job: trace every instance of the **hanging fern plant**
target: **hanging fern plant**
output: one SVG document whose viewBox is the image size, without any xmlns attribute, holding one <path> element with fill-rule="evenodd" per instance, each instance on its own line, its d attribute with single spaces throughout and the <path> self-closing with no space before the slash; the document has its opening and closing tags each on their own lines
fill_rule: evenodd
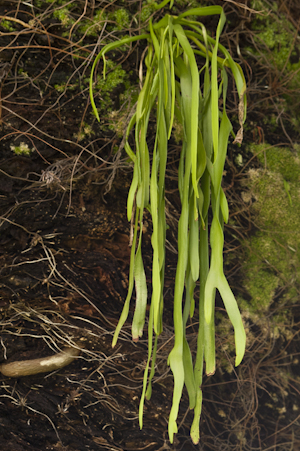
<svg viewBox="0 0 300 451">
<path fill-rule="evenodd" d="M 199 440 L 199 426 L 202 403 L 202 393 L 201 389 L 204 364 L 206 374 L 210 375 L 215 372 L 215 351 L 214 308 L 216 288 L 219 292 L 234 329 L 236 352 L 235 366 L 240 365 L 245 351 L 246 337 L 240 313 L 234 296 L 223 272 L 223 223 L 227 223 L 229 214 L 227 201 L 221 186 L 222 177 L 229 137 L 233 133 L 231 123 L 226 112 L 226 102 L 228 87 L 228 72 L 232 74 L 239 97 L 239 116 L 240 128 L 235 138 L 235 142 L 241 143 L 246 112 L 246 84 L 242 70 L 219 41 L 225 21 L 223 9 L 219 6 L 193 8 L 177 16 L 166 14 L 158 23 L 150 22 L 146 33 L 138 36 L 128 37 L 105 46 L 95 59 L 90 76 L 90 92 L 91 102 L 95 115 L 99 118 L 93 95 L 93 77 L 96 65 L 101 57 L 104 62 L 103 78 L 105 77 L 106 63 L 105 54 L 111 50 L 138 40 L 148 40 L 147 54 L 144 61 L 146 73 L 133 116 L 130 120 L 126 133 L 126 150 L 134 165 L 133 177 L 128 196 L 127 211 L 128 220 L 134 223 L 130 262 L 129 287 L 123 310 L 115 332 L 112 345 L 116 345 L 119 333 L 128 316 L 130 300 L 135 285 L 136 302 L 132 326 L 132 337 L 135 342 L 143 335 L 148 293 L 142 255 L 143 217 L 146 208 L 151 214 L 153 230 L 151 242 L 153 248 L 152 291 L 148 325 L 148 355 L 140 404 L 139 421 L 142 428 L 144 400 L 151 397 L 151 381 L 154 374 L 157 345 L 157 339 L 163 328 L 163 298 L 165 263 L 166 220 L 165 211 L 165 178 L 169 139 L 172 135 L 174 117 L 183 128 L 183 139 L 178 174 L 178 186 L 181 204 L 181 211 L 178 227 L 178 256 L 174 295 L 174 346 L 167 359 L 174 376 L 173 397 L 168 429 L 171 443 L 177 430 L 177 418 L 184 384 L 188 390 L 190 408 L 194 410 L 194 419 L 191 429 L 191 437 L 195 445 Z M 194 290 L 197 283 L 201 284 L 198 304 L 199 326 L 196 357 L 194 361 L 186 338 L 186 327 L 189 316 L 193 316 L 195 307 Z M 199 18 L 210 15 L 219 15 L 215 39 L 211 38 L 201 22 L 187 17 Z M 149 120 L 153 113 L 156 118 L 156 131 L 151 164 L 147 140 Z M 135 137 L 135 147 L 131 148 L 127 139 L 133 130 Z M 209 208 L 213 214 L 210 227 L 208 221 Z M 164 7 L 170 0 L 166 0 L 156 8 Z M 199 69 L 199 59 L 204 62 Z"/>
</svg>

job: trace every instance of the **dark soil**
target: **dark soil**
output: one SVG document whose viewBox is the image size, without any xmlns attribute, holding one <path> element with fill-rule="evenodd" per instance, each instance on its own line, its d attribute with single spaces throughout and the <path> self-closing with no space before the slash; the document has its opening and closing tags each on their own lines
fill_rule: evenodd
<svg viewBox="0 0 300 451">
<path fill-rule="evenodd" d="M 178 433 L 172 446 L 168 440 L 167 427 L 172 396 L 173 380 L 166 361 L 172 346 L 172 297 L 176 260 L 170 245 L 176 245 L 176 221 L 179 203 L 173 180 L 176 175 L 178 148 L 173 146 L 168 169 L 167 193 L 170 212 L 169 248 L 167 256 L 165 311 L 165 328 L 159 340 L 159 350 L 151 400 L 145 403 L 143 430 L 138 425 L 138 410 L 147 351 L 147 333 L 137 344 L 131 341 L 130 321 L 123 327 L 116 349 L 111 349 L 111 341 L 127 292 L 130 249 L 129 245 L 130 227 L 126 215 L 126 201 L 132 171 L 121 145 L 122 139 L 110 129 L 108 116 L 103 113 L 99 125 L 92 114 L 84 78 L 89 76 L 91 53 L 97 51 L 96 36 L 85 36 L 79 43 L 79 35 L 67 35 L 71 28 L 64 28 L 53 12 L 67 2 L 34 2 L 34 9 L 26 2 L 1 1 L 0 16 L 14 17 L 26 23 L 33 17 L 39 17 L 43 26 L 37 31 L 12 21 L 12 31 L 1 26 L 0 68 L 1 98 L 0 199 L 0 316 L 1 338 L 0 362 L 30 359 L 55 354 L 67 344 L 79 344 L 82 348 L 81 356 L 68 366 L 51 374 L 12 378 L 0 375 L 0 449 L 4 451 L 47 450 L 111 450 L 120 451 L 205 450 L 300 450 L 298 410 L 300 389 L 296 376 L 300 369 L 297 357 L 300 351 L 298 341 L 261 342 L 259 327 L 253 324 L 256 340 L 249 349 L 243 365 L 229 374 L 220 366 L 215 376 L 204 378 L 204 397 L 201 424 L 201 443 L 194 447 L 188 433 L 193 418 L 186 393 L 181 402 Z M 234 215 L 241 227 L 241 235 L 253 232 L 248 212 L 238 215 L 241 175 L 233 163 L 237 150 L 231 146 L 224 184 Z M 92 18 L 98 7 L 107 8 L 106 2 L 76 2 L 70 11 L 74 19 Z M 126 71 L 132 70 L 131 82 L 138 79 L 138 66 L 141 48 L 133 48 L 125 55 L 114 56 L 118 64 L 122 58 Z M 250 87 L 250 129 L 246 130 L 246 142 L 262 140 L 256 116 L 254 95 Z M 237 256 L 229 259 L 226 270 L 232 286 L 242 290 Z M 149 283 L 151 279 L 151 221 L 145 230 L 144 257 Z M 238 252 L 241 242 L 231 233 L 230 226 L 226 229 L 227 243 L 226 254 Z M 125 90 L 122 83 L 110 93 L 113 110 L 121 107 L 120 94 Z M 221 1 L 230 18 L 244 16 L 246 11 Z M 34 151 L 29 156 L 17 155 L 10 148 L 25 143 Z M 217 336 L 219 360 L 233 361 Z M 196 346 L 197 322 L 190 323 L 188 341 Z M 239 21 L 233 19 L 226 38 L 232 44 Z M 284 385 L 284 378 L 274 376 L 282 367 L 289 371 L 291 383 Z M 280 126 L 270 133 L 270 142 L 283 141 Z M 246 164 L 258 165 L 245 148 L 241 150 Z M 127 2 L 133 18 L 138 11 L 137 2 Z M 83 130 L 88 123 L 92 131 L 79 140 L 78 133 Z M 110 9 L 122 7 L 122 2 L 111 2 Z M 63 92 L 57 92 L 56 84 L 66 84 Z M 265 98 L 264 107 L 268 108 L 271 99 Z M 230 107 L 234 109 L 236 99 L 232 98 Z M 255 84 L 253 68 L 251 83 Z M 224 309 L 217 301 L 217 309 Z"/>
</svg>

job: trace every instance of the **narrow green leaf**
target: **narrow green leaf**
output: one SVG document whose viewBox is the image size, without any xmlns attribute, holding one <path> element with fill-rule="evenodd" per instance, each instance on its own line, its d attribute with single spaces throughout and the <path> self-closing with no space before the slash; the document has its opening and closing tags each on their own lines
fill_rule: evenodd
<svg viewBox="0 0 300 451">
<path fill-rule="evenodd" d="M 199 252 L 199 221 L 194 219 L 194 203 L 196 203 L 196 198 L 195 200 L 194 195 L 190 201 L 190 211 L 189 228 L 190 226 L 189 235 L 189 259 L 191 271 L 191 275 L 194 282 L 198 281 L 199 275 L 199 267 L 200 263 Z"/>
<path fill-rule="evenodd" d="M 241 362 L 244 356 L 246 345 L 246 335 L 242 320 L 237 304 L 236 300 L 223 273 L 218 280 L 218 289 L 222 298 L 227 312 L 231 322 L 234 328 L 236 353 L 235 366 L 238 366 Z"/>
<path fill-rule="evenodd" d="M 155 372 L 156 354 L 157 352 L 158 336 L 159 335 L 155 334 L 155 338 L 153 350 L 151 363 L 151 367 L 150 374 L 148 380 L 148 384 L 145 396 L 147 400 L 150 400 L 152 393 L 152 380 L 154 376 Z"/>
<path fill-rule="evenodd" d="M 168 41 L 169 45 L 170 65 L 170 78 L 169 82 L 171 87 L 171 108 L 170 119 L 168 135 L 168 139 L 170 139 L 171 134 L 174 120 L 175 102 L 175 78 L 174 59 L 173 54 L 174 48 L 177 44 L 172 45 L 173 39 L 173 18 L 169 15 L 168 25 L 169 37 Z"/>
<path fill-rule="evenodd" d="M 241 362 L 244 355 L 246 343 L 246 337 L 240 313 L 236 301 L 223 272 L 223 241 L 224 243 L 223 233 L 219 222 L 216 215 L 214 216 L 211 229 L 211 241 L 212 251 L 211 264 L 205 287 L 205 319 L 208 325 L 212 321 L 213 311 L 213 306 L 216 288 L 217 288 L 223 300 L 227 313 L 234 328 L 236 349 L 236 366 Z"/>
<path fill-rule="evenodd" d="M 224 222 L 227 223 L 228 223 L 229 216 L 229 212 L 228 203 L 225 195 L 222 189 L 221 188 L 220 195 L 220 205 Z"/>
<path fill-rule="evenodd" d="M 202 391 L 200 387 L 199 387 L 197 391 L 195 408 L 194 409 L 194 417 L 191 428 L 190 433 L 191 438 L 193 443 L 196 445 L 199 443 L 200 437 L 200 430 L 199 426 L 201 413 L 202 409 Z"/>
<path fill-rule="evenodd" d="M 112 348 L 114 348 L 117 342 L 119 334 L 128 316 L 129 310 L 130 300 L 131 300 L 134 283 L 134 275 L 135 259 L 136 245 L 138 230 L 138 225 L 139 211 L 137 208 L 136 212 L 135 225 L 133 238 L 130 258 L 130 262 L 129 281 L 128 291 L 127 295 L 120 318 L 115 330 L 112 342 Z"/>
<path fill-rule="evenodd" d="M 234 330 L 236 347 L 236 366 L 240 363 L 245 352 L 246 338 L 240 313 L 236 301 L 223 272 L 223 221 L 227 222 L 229 215 L 227 200 L 221 185 L 229 135 L 233 130 L 226 113 L 227 74 L 224 68 L 230 68 L 240 97 L 238 116 L 240 127 L 234 142 L 241 143 L 246 112 L 246 83 L 241 67 L 233 61 L 229 53 L 218 41 L 226 19 L 221 6 L 196 7 L 175 17 L 166 14 L 158 23 L 149 22 L 149 34 L 125 38 L 104 47 L 94 61 L 90 79 L 90 94 L 92 107 L 99 121 L 93 95 L 93 75 L 99 60 L 103 57 L 103 74 L 105 78 L 107 52 L 140 39 L 148 39 L 147 53 L 144 61 L 146 72 L 136 106 L 136 111 L 130 120 L 125 137 L 125 150 L 134 164 L 133 177 L 127 200 L 127 219 L 132 221 L 135 206 L 135 223 L 131 253 L 128 292 L 120 319 L 113 338 L 113 347 L 116 343 L 119 332 L 127 317 L 134 284 L 136 288 L 136 303 L 132 327 L 133 340 L 137 340 L 142 334 L 145 320 L 147 301 L 147 287 L 141 249 L 144 208 L 151 212 L 153 228 L 151 240 L 153 249 L 152 292 L 148 326 L 148 354 L 139 411 L 139 421 L 142 428 L 144 399 L 151 396 L 157 346 L 157 338 L 162 329 L 166 226 L 165 209 L 165 179 L 168 154 L 168 141 L 171 135 L 174 117 L 183 128 L 183 140 L 178 171 L 178 184 L 181 203 L 181 214 L 178 225 L 178 258 L 175 281 L 173 320 L 175 337 L 174 346 L 168 359 L 174 378 L 173 400 L 169 420 L 169 436 L 172 443 L 177 429 L 177 419 L 184 383 L 188 391 L 191 408 L 195 408 L 191 434 L 192 440 L 197 445 L 200 436 L 199 425 L 202 402 L 202 378 L 204 363 L 207 375 L 215 372 L 215 332 L 214 327 L 215 293 L 218 288 Z M 194 313 L 194 295 L 195 283 L 200 277 L 199 311 L 199 329 L 194 370 L 186 331 L 188 318 Z M 220 15 L 215 39 L 208 36 L 204 25 L 187 16 L 201 16 Z M 149 143 L 149 123 L 152 111 L 156 111 L 156 128 L 154 149 L 151 141 L 152 164 L 150 168 Z M 210 232 L 211 258 L 209 268 L 208 215 L 210 204 L 213 216 Z M 173 5 L 173 0 L 163 0 L 161 4 L 153 3 L 157 9 Z M 197 54 L 205 58 L 205 62 L 199 71 L 195 58 Z M 129 139 L 134 129 L 135 148 L 130 148 Z M 219 99 L 223 95 L 223 110 L 219 112 Z M 203 91 L 200 86 L 199 78 L 204 79 Z M 181 310 L 185 292 L 185 304 Z M 154 348 L 152 335 L 155 331 Z M 140 234 L 137 247 L 138 229 Z"/>
<path fill-rule="evenodd" d="M 103 78 L 105 79 L 105 75 L 106 61 L 104 57 L 107 52 L 123 45 L 129 44 L 136 41 L 150 38 L 149 37 L 149 34 L 143 34 L 138 36 L 128 37 L 124 38 L 120 40 L 109 44 L 105 46 L 97 56 L 92 66 L 90 77 L 89 87 L 90 99 L 93 111 L 98 121 L 100 121 L 100 119 L 94 99 L 93 84 L 93 77 L 96 66 L 102 56 L 104 64 L 103 74 Z"/>
<path fill-rule="evenodd" d="M 135 197 L 138 184 L 138 174 L 136 166 L 134 166 L 134 169 L 133 176 L 132 180 L 127 199 L 127 218 L 129 222 L 131 221 L 133 210 L 133 208 Z"/>
<path fill-rule="evenodd" d="M 182 27 L 177 23 L 174 27 L 174 31 L 183 50 L 188 59 L 191 77 L 191 98 L 189 99 L 191 104 L 190 111 L 190 137 L 189 137 L 191 149 L 191 162 L 192 182 L 195 193 L 197 197 L 199 196 L 198 192 L 197 175 L 197 164 L 198 132 L 198 121 L 199 99 L 199 88 L 200 90 L 199 75 L 198 68 L 193 50 L 186 36 Z"/>
<path fill-rule="evenodd" d="M 200 433 L 199 426 L 202 407 L 202 388 L 201 390 L 203 375 L 204 343 L 205 331 L 204 306 L 204 296 L 205 284 L 209 268 L 208 234 L 208 221 L 206 216 L 204 225 L 200 229 L 199 256 L 200 254 L 200 282 L 199 305 L 199 327 L 197 341 L 197 350 L 194 368 L 194 377 L 196 389 L 196 401 L 194 411 L 194 417 L 190 433 L 193 443 L 198 444 L 200 437 Z"/>
<path fill-rule="evenodd" d="M 186 297 L 184 306 L 183 317 L 183 354 L 184 376 L 184 381 L 188 392 L 189 398 L 189 405 L 190 409 L 194 408 L 196 401 L 196 387 L 194 377 L 192 357 L 190 349 L 187 341 L 186 334 L 187 320 L 188 320 L 192 302 L 193 302 L 193 295 L 196 283 L 193 280 L 191 273 L 191 269 L 188 264 L 186 276 Z M 198 242 L 197 245 L 198 248 Z"/>
<path fill-rule="evenodd" d="M 143 378 L 143 386 L 139 407 L 139 421 L 140 429 L 142 429 L 143 425 L 143 412 L 146 393 L 147 388 L 148 374 L 152 353 L 153 331 L 153 305 L 150 305 L 149 319 L 148 328 L 148 356 L 146 365 Z"/>
<path fill-rule="evenodd" d="M 183 354 L 182 343 L 181 346 L 178 345 L 174 347 L 169 355 L 168 359 L 168 363 L 170 366 L 173 374 L 174 380 L 174 385 L 173 394 L 172 405 L 169 417 L 168 427 L 169 439 L 172 445 L 174 438 L 174 434 L 178 433 L 177 423 L 176 421 L 178 416 L 179 406 L 180 400 L 182 396 L 182 392 L 184 384 L 184 373 L 183 358 Z M 175 335 L 175 341 L 176 339 L 176 333 Z"/>
<path fill-rule="evenodd" d="M 133 341 L 138 341 L 139 337 L 143 336 L 143 329 L 145 321 L 145 317 L 147 302 L 147 286 L 146 279 L 142 257 L 140 243 L 135 258 L 134 269 L 134 273 L 136 296 L 136 303 L 132 325 L 132 335 Z M 140 224 L 141 230 L 142 228 L 142 224 Z"/>
<path fill-rule="evenodd" d="M 201 16 L 220 15 L 224 15 L 223 7 L 219 6 L 208 6 L 206 7 L 199 7 L 190 9 L 184 12 L 178 16 L 177 21 L 179 21 L 180 22 L 182 18 L 184 18 L 188 16 Z"/>
</svg>

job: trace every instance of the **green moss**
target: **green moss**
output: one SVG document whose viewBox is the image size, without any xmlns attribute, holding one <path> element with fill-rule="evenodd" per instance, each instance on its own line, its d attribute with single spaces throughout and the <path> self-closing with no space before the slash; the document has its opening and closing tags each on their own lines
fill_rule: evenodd
<svg viewBox="0 0 300 451">
<path fill-rule="evenodd" d="M 256 45 L 256 50 L 252 46 L 247 49 L 248 53 L 263 57 L 267 62 L 269 66 L 273 66 L 274 70 L 278 74 L 276 82 L 280 85 L 281 81 L 286 77 L 289 79 L 288 84 L 285 81 L 285 86 L 292 88 L 298 88 L 300 81 L 300 73 L 297 72 L 300 68 L 299 53 L 295 36 L 297 36 L 297 31 L 293 24 L 281 13 L 277 13 L 277 4 L 273 2 L 271 14 L 269 3 L 259 0 L 252 1 L 252 8 L 261 11 L 265 11 L 266 15 L 257 15 L 255 20 L 252 21 L 251 26 L 254 33 L 253 38 Z M 293 99 L 286 97 L 289 101 Z"/>
<path fill-rule="evenodd" d="M 22 69 L 24 68 L 19 68 L 18 71 L 18 75 L 21 77 L 26 79 L 30 77 L 29 76 L 27 72 Z"/>
<path fill-rule="evenodd" d="M 109 112 L 108 118 L 110 123 L 108 127 L 109 129 L 114 131 L 120 138 L 122 138 L 128 124 L 128 120 L 130 112 L 138 97 L 139 90 L 137 86 L 128 86 L 128 82 L 125 83 L 127 87 L 124 92 L 125 93 L 120 94 L 120 102 L 122 106 L 119 111 L 113 110 Z"/>
<path fill-rule="evenodd" d="M 275 292 L 279 285 L 279 278 L 270 266 L 270 262 L 266 263 L 265 259 L 266 255 L 270 256 L 270 248 L 274 244 L 269 236 L 265 237 L 257 236 L 249 242 L 251 251 L 248 252 L 247 267 L 247 276 L 244 285 L 251 297 L 251 311 L 265 312 L 270 306 L 273 300 Z"/>
<path fill-rule="evenodd" d="M 95 93 L 99 92 L 100 101 L 96 99 L 97 107 L 100 111 L 106 111 L 106 118 L 111 118 L 112 107 L 113 105 L 113 101 L 111 97 L 111 93 L 122 83 L 125 91 L 130 90 L 131 88 L 130 83 L 128 79 L 129 74 L 119 66 L 118 66 L 111 60 L 107 60 L 107 72 L 104 80 L 103 75 L 100 71 L 98 75 L 95 87 Z M 118 120 L 114 116 L 114 121 L 116 125 L 116 128 L 118 128 L 117 124 Z M 123 102 L 123 94 L 120 94 L 119 100 Z M 87 83 L 89 83 L 89 78 L 83 80 Z M 124 119 L 120 119 L 122 123 Z"/>
<path fill-rule="evenodd" d="M 297 150 L 294 152 L 287 148 L 275 147 L 271 147 L 267 148 L 263 143 L 262 145 L 256 146 L 255 145 L 256 149 L 259 149 L 258 157 L 262 164 L 264 164 L 266 159 L 267 166 L 269 170 L 280 173 L 285 180 L 292 182 L 300 182 L 300 154 Z"/>
<path fill-rule="evenodd" d="M 252 194 L 256 200 L 252 207 L 255 214 L 255 223 L 261 230 L 269 230 L 281 243 L 285 242 L 292 247 L 299 229 L 300 219 L 299 186 L 295 183 L 290 183 L 290 194 L 292 202 L 292 207 L 284 185 L 284 180 L 280 173 L 276 173 L 271 171 L 257 170 L 249 171 Z"/>
<path fill-rule="evenodd" d="M 195 8 L 200 6 L 202 7 L 207 5 L 207 2 L 203 0 L 199 2 L 199 0 L 177 0 L 175 6 L 179 7 L 181 10 L 184 6 L 184 8 L 189 9 Z"/>
<path fill-rule="evenodd" d="M 10 32 L 15 30 L 15 28 L 13 26 L 13 22 L 3 19 L 2 19 L 0 23 L 0 27 L 4 29 L 5 30 Z"/>
<path fill-rule="evenodd" d="M 294 45 L 295 28 L 285 17 L 285 16 L 281 14 L 279 19 L 276 14 L 277 8 L 273 7 L 270 15 L 269 6 L 265 1 L 256 0 L 252 2 L 252 7 L 257 10 L 264 11 L 268 14 L 262 15 L 257 15 L 255 20 L 251 22 L 251 27 L 254 32 L 254 41 L 258 44 L 261 51 L 263 51 L 263 47 L 267 50 L 266 55 L 276 66 L 280 71 L 284 67 L 289 56 L 290 52 Z"/>
<path fill-rule="evenodd" d="M 98 36 L 105 23 L 107 32 L 124 31 L 129 29 L 130 25 L 131 17 L 128 11 L 124 8 L 120 8 L 113 12 L 107 12 L 101 9 L 97 10 L 92 18 L 86 18 L 82 19 L 76 31 L 76 35 L 79 37 L 83 35 L 87 36 L 91 36 L 95 37 Z M 120 39 L 120 36 L 117 37 Z"/>
<path fill-rule="evenodd" d="M 118 9 L 118 11 L 117 9 L 113 15 L 113 19 L 114 18 L 117 24 L 117 29 L 119 30 L 123 30 L 130 27 L 130 17 L 128 11 L 124 9 Z"/>
<path fill-rule="evenodd" d="M 106 110 L 108 114 L 112 110 L 113 102 L 117 99 L 112 97 L 114 90 L 122 83 L 124 87 L 124 91 L 129 93 L 130 91 L 134 93 L 134 90 L 131 86 L 128 79 L 130 74 L 123 70 L 121 66 L 117 66 L 115 62 L 111 60 L 107 60 L 107 70 L 105 79 L 103 78 L 103 74 L 100 69 L 97 75 L 97 80 L 95 86 L 95 93 L 99 93 L 99 97 L 97 101 L 97 105 L 100 110 Z M 60 94 L 66 92 L 70 92 L 87 89 L 89 85 L 89 77 L 85 77 L 80 80 L 72 79 L 73 83 L 70 83 L 69 78 L 64 80 L 59 80 L 60 82 L 53 85 L 54 89 Z M 120 102 L 124 103 L 125 100 L 123 92 L 120 96 Z M 133 98 L 137 98 L 137 94 Z"/>
<path fill-rule="evenodd" d="M 16 155 L 29 156 L 30 156 L 33 151 L 34 153 L 34 149 L 29 148 L 28 144 L 21 142 L 19 146 L 12 145 L 11 143 L 10 148 Z"/>
<path fill-rule="evenodd" d="M 54 85 L 54 89 L 60 94 L 66 91 L 73 91 L 75 90 L 79 87 L 79 83 L 74 82 L 74 83 L 71 84 L 67 82 L 62 82 L 62 83 Z"/>
<path fill-rule="evenodd" d="M 88 124 L 84 122 L 81 127 L 79 131 L 73 135 L 75 139 L 79 142 L 87 138 L 90 138 L 94 133 L 91 126 Z"/>
<path fill-rule="evenodd" d="M 144 6 L 143 7 L 140 14 L 140 19 L 143 24 L 148 21 L 152 14 L 156 11 L 154 6 L 153 4 L 151 5 L 152 4 Z"/>
<path fill-rule="evenodd" d="M 266 14 L 268 12 L 268 8 L 265 2 L 266 1 L 260 0 L 252 0 L 251 4 L 251 8 L 255 9 L 257 11 L 265 11 Z M 274 4 L 274 11 L 277 10 L 277 6 L 278 5 Z"/>
<path fill-rule="evenodd" d="M 63 27 L 68 27 L 72 26 L 75 22 L 75 20 L 71 17 L 69 9 L 66 7 L 64 7 L 53 11 L 53 16 L 58 19 Z"/>
<path fill-rule="evenodd" d="M 94 37 L 98 36 L 103 27 L 103 26 L 107 20 L 107 13 L 101 9 L 97 11 L 96 12 L 92 19 L 88 19 L 86 18 L 81 20 L 80 24 L 76 32 L 77 35 L 80 36 L 84 35 L 87 36 L 94 36 Z"/>
<path fill-rule="evenodd" d="M 127 74 L 125 70 L 124 70 L 119 66 L 117 66 L 111 71 L 106 75 L 105 80 L 102 75 L 103 74 L 98 75 L 97 79 L 96 88 L 95 86 L 96 91 L 100 91 L 104 93 L 110 92 L 121 83 L 122 83 L 126 80 L 127 76 Z M 107 63 L 108 68 L 113 66 L 114 64 L 110 59 Z"/>
<path fill-rule="evenodd" d="M 248 249 L 244 264 L 245 287 L 252 298 L 248 306 L 249 311 L 263 313 L 271 307 L 276 292 L 282 292 L 279 302 L 284 304 L 294 302 L 298 299 L 297 292 L 300 285 L 300 185 L 300 166 L 299 151 L 292 151 L 287 148 L 271 147 L 267 145 L 252 145 L 251 150 L 266 166 L 265 168 L 253 169 L 248 172 L 248 185 L 251 192 L 242 194 L 246 203 L 250 198 L 255 199 L 251 208 L 255 226 L 259 231 L 244 243 Z"/>
<path fill-rule="evenodd" d="M 66 88 L 66 84 L 64 83 L 60 83 L 62 84 L 55 84 L 54 86 L 55 90 L 59 93 L 63 93 L 64 92 Z"/>
</svg>

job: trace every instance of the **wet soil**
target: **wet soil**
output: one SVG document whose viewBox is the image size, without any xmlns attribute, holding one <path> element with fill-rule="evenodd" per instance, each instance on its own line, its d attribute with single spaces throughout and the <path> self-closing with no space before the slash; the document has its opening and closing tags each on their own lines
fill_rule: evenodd
<svg viewBox="0 0 300 451">
<path fill-rule="evenodd" d="M 204 398 L 201 425 L 201 443 L 195 447 L 190 441 L 189 432 L 193 417 L 189 410 L 186 392 L 182 400 L 179 415 L 179 431 L 172 446 L 168 440 L 167 426 L 174 383 L 166 361 L 172 346 L 172 296 L 177 254 L 171 251 L 176 244 L 176 222 L 180 203 L 174 184 L 179 149 L 174 142 L 170 156 L 167 185 L 169 229 L 165 289 L 165 328 L 159 339 L 157 366 L 152 397 L 145 405 L 143 430 L 138 427 L 139 402 L 147 353 L 147 332 L 137 344 L 131 341 L 130 320 L 133 314 L 133 305 L 116 347 L 111 347 L 112 336 L 122 309 L 128 286 L 130 224 L 126 216 L 126 201 L 132 170 L 122 149 L 122 138 L 112 131 L 104 114 L 99 125 L 92 114 L 84 78 L 91 54 L 96 50 L 95 37 L 87 36 L 83 44 L 67 37 L 58 19 L 46 12 L 42 22 L 48 32 L 27 29 L 17 22 L 13 30 L 2 30 L 1 68 L 0 229 L 0 363 L 49 356 L 69 345 L 82 346 L 81 355 L 68 366 L 49 374 L 11 378 L 0 375 L 0 447 L 2 451 L 49 450 L 79 451 L 83 450 L 148 451 L 177 450 L 299 450 L 299 383 L 296 378 L 300 368 L 297 358 L 300 352 L 298 340 L 261 342 L 259 327 L 253 323 L 251 332 L 257 335 L 248 352 L 243 366 L 226 373 L 220 364 L 214 377 L 205 377 L 203 387 Z M 239 171 L 233 164 L 238 151 L 231 145 L 223 186 L 229 196 L 232 215 L 239 222 L 241 233 L 253 233 L 248 212 L 238 215 L 241 186 Z M 226 232 L 228 261 L 226 269 L 231 285 L 237 291 L 243 289 L 238 267 L 239 257 L 231 257 L 240 247 L 240 243 L 228 225 Z M 3 1 L 0 5 L 0 15 L 20 18 L 24 23 L 33 12 L 29 6 Z M 254 93 L 250 90 L 250 128 L 244 132 L 246 141 L 261 142 L 260 127 L 256 120 Z M 151 279 L 151 221 L 146 222 L 143 254 L 149 283 Z M 143 50 L 138 48 L 123 57 L 123 66 L 137 81 L 139 57 Z M 234 361 L 217 335 L 217 352 L 220 360 Z M 27 156 L 15 154 L 10 147 L 25 143 L 34 151 Z M 121 83 L 111 94 L 114 109 L 120 108 L 120 94 L 125 88 Z M 197 322 L 190 322 L 188 340 L 196 349 Z M 245 149 L 243 156 L 245 164 L 258 164 Z M 290 374 L 289 384 L 284 383 L 284 376 L 276 378 L 283 367 Z M 82 139 L 77 136 L 87 123 L 92 129 Z M 74 87 L 58 92 L 54 85 L 66 83 Z M 95 5 L 87 2 L 86 15 L 93 16 Z M 71 13 L 77 19 L 84 11 L 83 4 Z M 283 140 L 271 129 L 270 140 L 277 142 Z M 238 12 L 227 3 L 227 13 L 232 16 Z M 300 322 L 300 314 L 295 310 L 295 323 Z M 137 7 L 128 2 L 133 15 Z M 223 310 L 222 303 L 217 299 L 217 309 Z M 36 4 L 39 13 L 46 11 Z M 76 59 L 73 55 L 80 46 Z"/>
<path fill-rule="evenodd" d="M 63 189 L 55 193 L 47 188 L 20 189 L 12 178 L 10 193 L 2 196 L 2 212 L 12 211 L 3 221 L 0 247 L 4 250 L 1 259 L 1 326 L 2 360 L 23 360 L 52 354 L 69 341 L 82 345 L 83 349 L 80 357 L 68 367 L 52 374 L 15 378 L 2 377 L 0 414 L 1 418 L 1 436 L 7 449 L 66 449 L 71 450 L 96 449 L 159 449 L 163 444 L 166 431 L 167 417 L 158 415 L 159 411 L 166 412 L 169 402 L 163 387 L 172 385 L 171 377 L 165 377 L 161 390 L 155 390 L 154 399 L 146 409 L 145 430 L 139 431 L 137 416 L 143 369 L 147 348 L 145 343 L 133 344 L 128 337 L 130 331 L 126 328 L 115 349 L 111 350 L 111 337 L 126 296 L 129 253 L 129 226 L 125 217 L 126 179 L 115 183 L 113 192 L 103 198 L 100 186 L 84 181 L 81 188 L 74 189 L 71 208 L 68 214 L 69 192 L 62 203 Z M 15 156 L 10 162 L 14 169 L 14 176 L 19 177 L 16 168 L 19 158 Z M 4 184 L 7 176 L 1 175 Z"/>
</svg>

